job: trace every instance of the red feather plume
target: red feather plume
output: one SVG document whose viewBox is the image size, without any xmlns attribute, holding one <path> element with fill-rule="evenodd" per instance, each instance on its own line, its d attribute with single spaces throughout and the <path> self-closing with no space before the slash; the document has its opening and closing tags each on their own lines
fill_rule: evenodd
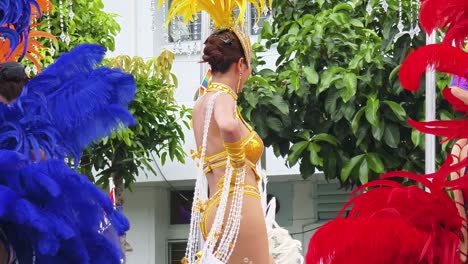
<svg viewBox="0 0 468 264">
<path fill-rule="evenodd" d="M 341 213 L 337 219 L 331 221 L 320 228 L 311 239 L 306 257 L 306 264 L 313 264 L 320 263 L 327 264 L 391 264 L 395 263 L 454 264 L 461 263 L 458 249 L 460 241 L 463 237 L 461 232 L 464 223 L 455 204 L 446 192 L 447 186 L 451 189 L 466 189 L 468 185 L 468 177 L 463 177 L 454 181 L 446 181 L 447 176 L 452 172 L 468 165 L 468 158 L 457 164 L 452 165 L 453 160 L 450 155 L 439 171 L 430 175 L 419 175 L 409 172 L 393 172 L 383 175 L 381 179 L 365 185 L 356 190 L 353 194 L 361 193 L 355 197 L 343 207 L 343 211 L 350 209 L 349 213 L 345 218 Z M 416 186 L 404 186 L 387 178 L 399 177 L 413 179 L 429 189 L 429 193 Z M 427 178 L 432 177 L 432 182 Z"/>
<path fill-rule="evenodd" d="M 420 16 L 420 21 L 421 25 L 426 32 L 431 33 L 436 29 L 441 29 L 446 27 L 450 25 L 454 25 L 462 22 L 467 17 L 463 17 L 464 13 L 468 11 L 468 2 L 464 0 L 421 0 Z"/>
<path fill-rule="evenodd" d="M 468 105 L 466 104 L 461 100 L 457 97 L 452 94 L 452 88 L 447 88 L 442 91 L 442 94 L 447 101 L 451 104 L 456 111 L 464 112 L 468 112 Z"/>
<path fill-rule="evenodd" d="M 443 143 L 449 140 L 456 139 L 464 138 L 468 138 L 468 120 L 440 120 L 425 122 L 420 122 L 413 120 L 407 120 L 408 124 L 414 128 L 426 134 L 430 134 L 446 138 L 441 142 Z"/>
<path fill-rule="evenodd" d="M 456 45 L 458 47 L 464 47 L 464 42 L 466 38 L 468 35 L 468 13 L 464 13 L 458 21 L 450 25 L 447 30 L 444 37 L 443 42 L 443 43 L 451 45 L 454 41 Z"/>
<path fill-rule="evenodd" d="M 415 91 L 419 88 L 422 75 L 423 75 L 428 67 L 432 68 L 437 71 L 462 76 L 468 77 L 466 74 L 468 67 L 468 53 L 465 52 L 459 49 L 446 44 L 432 44 L 420 48 L 411 53 L 402 64 L 399 74 L 400 81 L 403 87 L 408 90 Z"/>
</svg>

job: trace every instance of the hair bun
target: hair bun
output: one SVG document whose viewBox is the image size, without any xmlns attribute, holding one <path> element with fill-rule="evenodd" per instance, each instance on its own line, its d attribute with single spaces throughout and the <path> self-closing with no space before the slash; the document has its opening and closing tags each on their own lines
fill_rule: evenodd
<svg viewBox="0 0 468 264">
<path fill-rule="evenodd" d="M 1 80 L 10 81 L 16 81 L 18 82 L 27 80 L 27 76 L 25 72 L 25 68 L 20 63 L 14 62 L 4 62 L 6 63 L 0 64 L 0 78 Z"/>
<path fill-rule="evenodd" d="M 205 42 L 205 47 L 203 51 L 203 55 L 202 60 L 210 64 L 213 73 L 219 72 L 223 73 L 227 72 L 229 68 L 232 64 L 237 62 L 240 58 L 245 57 L 243 51 L 241 44 L 237 37 L 232 31 L 228 30 L 222 30 L 214 33 L 209 36 Z"/>
<path fill-rule="evenodd" d="M 218 48 L 213 48 L 213 46 L 206 46 L 204 50 L 204 54 L 202 58 L 204 60 L 203 61 L 207 62 L 212 66 L 210 67 L 216 68 L 225 60 L 225 56 L 222 53 Z"/>
</svg>

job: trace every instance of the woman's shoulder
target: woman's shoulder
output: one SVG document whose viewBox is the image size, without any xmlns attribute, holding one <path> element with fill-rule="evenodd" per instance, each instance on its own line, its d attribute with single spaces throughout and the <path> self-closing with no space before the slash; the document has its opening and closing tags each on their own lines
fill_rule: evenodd
<svg viewBox="0 0 468 264">
<path fill-rule="evenodd" d="M 217 94 L 213 93 L 208 93 L 203 96 L 198 98 L 195 103 L 193 107 L 193 113 L 197 113 L 196 112 L 205 110 L 208 106 L 209 104 L 213 104 L 213 111 L 216 111 L 216 109 L 229 107 L 231 109 L 236 103 L 229 94 L 221 93 Z"/>
</svg>

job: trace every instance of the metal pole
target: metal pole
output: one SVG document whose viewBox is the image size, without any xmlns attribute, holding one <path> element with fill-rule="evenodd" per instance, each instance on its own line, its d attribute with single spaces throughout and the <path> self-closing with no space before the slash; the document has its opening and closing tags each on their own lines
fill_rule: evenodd
<svg viewBox="0 0 468 264">
<path fill-rule="evenodd" d="M 426 69 L 425 92 L 425 118 L 426 122 L 429 121 L 435 120 L 436 100 L 436 88 L 435 71 L 431 69 Z M 435 161 L 436 141 L 434 135 L 425 134 L 425 172 L 426 174 L 435 172 Z M 426 45 L 433 44 L 436 42 L 436 33 L 435 31 L 430 35 L 426 35 Z"/>
</svg>

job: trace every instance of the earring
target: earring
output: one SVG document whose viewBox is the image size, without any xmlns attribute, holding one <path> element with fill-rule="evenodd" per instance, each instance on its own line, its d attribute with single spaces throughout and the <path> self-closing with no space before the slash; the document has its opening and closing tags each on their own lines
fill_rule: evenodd
<svg viewBox="0 0 468 264">
<path fill-rule="evenodd" d="M 238 85 L 237 86 L 236 93 L 239 94 L 240 86 L 242 77 L 242 73 L 240 73 L 239 76 Z"/>
</svg>

